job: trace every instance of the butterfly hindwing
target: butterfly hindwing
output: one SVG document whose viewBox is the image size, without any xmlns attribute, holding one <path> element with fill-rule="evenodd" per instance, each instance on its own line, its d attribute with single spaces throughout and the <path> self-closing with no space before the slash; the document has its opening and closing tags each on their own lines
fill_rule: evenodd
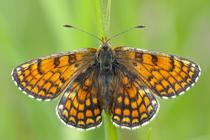
<svg viewBox="0 0 210 140">
<path fill-rule="evenodd" d="M 97 92 L 98 90 L 96 89 L 94 73 L 95 71 L 89 69 L 83 73 L 78 76 L 70 85 L 68 89 L 67 89 L 57 107 L 57 112 L 59 117 L 66 125 L 78 128 L 84 130 L 86 130 L 100 126 L 100 125 L 102 121 L 101 115 L 102 109 L 100 108 L 97 96 Z"/>
<path fill-rule="evenodd" d="M 116 87 L 116 89 L 113 102 L 112 113 L 113 114 L 112 119 L 115 125 L 116 125 L 122 128 L 133 129 L 137 128 L 142 125 L 146 124 L 153 119 L 158 110 L 159 105 L 152 92 L 137 79 L 133 78 L 128 74 L 123 73 L 121 69 L 118 72 L 119 82 Z"/>
<path fill-rule="evenodd" d="M 119 48 L 115 48 L 116 58 L 119 62 L 120 63 L 127 67 L 132 71 L 137 74 L 142 81 L 157 95 L 163 98 L 172 98 L 182 94 L 183 93 L 193 86 L 196 81 L 197 81 L 200 74 L 200 67 L 192 61 L 179 57 L 173 55 L 169 55 L 161 53 L 157 53 L 143 50 L 124 47 L 117 47 Z"/>
<path fill-rule="evenodd" d="M 85 68 L 93 62 L 96 49 L 84 49 L 84 50 L 73 52 L 62 53 L 36 59 L 30 61 L 20 65 L 13 70 L 12 75 L 13 79 L 20 90 L 24 91 L 23 92 L 31 97 L 35 98 L 39 100 L 48 100 L 52 99 L 56 97 L 63 91 L 64 91 L 70 82 L 80 71 L 85 70 Z"/>
</svg>

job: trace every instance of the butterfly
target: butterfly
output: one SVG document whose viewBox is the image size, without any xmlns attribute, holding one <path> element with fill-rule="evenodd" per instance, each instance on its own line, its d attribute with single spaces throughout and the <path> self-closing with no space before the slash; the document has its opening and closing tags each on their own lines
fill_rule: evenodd
<svg viewBox="0 0 210 140">
<path fill-rule="evenodd" d="M 31 60 L 16 67 L 12 72 L 12 78 L 21 91 L 29 96 L 38 100 L 48 101 L 57 97 L 63 93 L 63 94 L 56 108 L 57 114 L 60 119 L 65 125 L 84 130 L 89 130 L 98 127 L 102 124 L 102 110 L 112 115 L 113 124 L 121 128 L 134 129 L 144 125 L 151 121 L 158 112 L 159 106 L 156 96 L 166 99 L 175 98 L 191 88 L 198 79 L 201 71 L 200 67 L 195 63 L 187 59 L 173 55 L 133 48 L 122 46 L 112 48 L 107 38 L 103 38 L 101 41 L 102 43 L 98 49 L 94 48 L 82 49 L 75 51 L 66 52 Z"/>
</svg>

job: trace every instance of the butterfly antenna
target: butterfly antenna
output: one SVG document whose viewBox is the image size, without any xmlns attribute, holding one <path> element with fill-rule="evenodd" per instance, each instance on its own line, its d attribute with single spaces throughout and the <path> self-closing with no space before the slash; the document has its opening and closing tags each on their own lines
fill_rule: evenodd
<svg viewBox="0 0 210 140">
<path fill-rule="evenodd" d="M 81 32 L 85 33 L 101 41 L 102 41 L 99 37 L 94 34 L 93 34 L 82 29 L 75 26 L 70 25 L 66 24 L 67 25 L 63 25 L 63 27 L 76 29 L 77 30 Z"/>
<path fill-rule="evenodd" d="M 121 32 L 114 35 L 110 37 L 107 41 L 111 41 L 110 40 L 119 36 L 132 30 L 135 29 L 145 28 L 147 26 L 142 25 L 139 25 L 132 27 Z"/>
</svg>

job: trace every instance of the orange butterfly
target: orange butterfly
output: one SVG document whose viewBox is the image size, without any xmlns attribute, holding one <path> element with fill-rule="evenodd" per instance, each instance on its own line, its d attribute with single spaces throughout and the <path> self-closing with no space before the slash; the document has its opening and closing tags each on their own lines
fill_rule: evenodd
<svg viewBox="0 0 210 140">
<path fill-rule="evenodd" d="M 200 74 L 200 67 L 192 61 L 177 56 L 126 47 L 121 47 L 111 48 L 109 41 L 110 39 L 103 38 L 101 46 L 97 49 L 93 48 L 79 50 L 71 52 L 61 53 L 45 57 L 38 58 L 22 64 L 14 69 L 12 72 L 12 77 L 19 89 L 24 93 L 35 99 L 48 101 L 57 97 L 62 93 L 64 93 L 57 107 L 57 113 L 59 117 L 66 125 L 86 130 L 100 126 L 102 122 L 102 110 L 104 110 L 108 113 L 112 114 L 112 120 L 115 125 L 122 128 L 133 129 L 143 125 L 147 123 L 153 119 L 157 112 L 159 107 L 158 101 L 156 100 L 155 95 L 165 99 L 172 98 L 182 94 L 195 84 Z M 134 28 L 140 28 L 143 26 L 138 26 Z"/>
</svg>

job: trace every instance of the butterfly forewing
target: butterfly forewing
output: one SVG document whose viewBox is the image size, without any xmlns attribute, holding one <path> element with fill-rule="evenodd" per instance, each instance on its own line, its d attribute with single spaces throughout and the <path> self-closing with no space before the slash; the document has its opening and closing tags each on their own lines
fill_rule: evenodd
<svg viewBox="0 0 210 140">
<path fill-rule="evenodd" d="M 80 72 L 85 70 L 93 62 L 96 49 L 84 49 L 84 50 L 73 52 L 62 53 L 37 59 L 35 59 L 20 65 L 13 70 L 12 75 L 13 79 L 18 87 L 26 94 L 30 96 L 39 100 L 48 100 L 52 99 L 56 97 L 63 91 L 64 91 L 72 79 L 77 76 Z"/>
<path fill-rule="evenodd" d="M 172 98 L 183 93 L 191 87 L 197 81 L 200 74 L 200 67 L 192 61 L 179 57 L 173 55 L 169 55 L 161 53 L 156 53 L 148 51 L 143 50 L 124 47 L 117 47 L 119 48 L 115 48 L 116 56 L 118 61 L 125 66 L 138 75 L 140 80 L 157 95 L 164 98 Z"/>
<path fill-rule="evenodd" d="M 95 77 L 95 73 L 97 73 L 94 68 L 90 66 L 91 70 L 89 69 L 85 72 L 79 75 L 69 86 L 62 98 L 57 107 L 57 112 L 59 117 L 66 125 L 78 128 L 85 130 L 93 128 L 100 126 L 102 120 L 101 115 L 102 110 L 99 105 L 98 99 L 97 97 L 98 91 L 96 87 L 96 83 L 95 79 L 98 79 Z"/>
</svg>

